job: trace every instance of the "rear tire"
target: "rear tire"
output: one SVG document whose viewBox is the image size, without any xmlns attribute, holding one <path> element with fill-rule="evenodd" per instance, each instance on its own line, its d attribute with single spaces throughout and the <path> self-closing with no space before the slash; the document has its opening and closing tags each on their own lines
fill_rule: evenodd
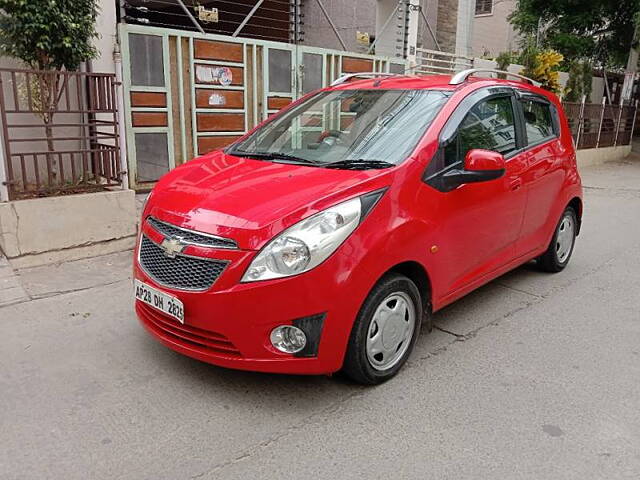
<svg viewBox="0 0 640 480">
<path fill-rule="evenodd" d="M 571 207 L 567 207 L 563 213 L 558 223 L 551 242 L 546 252 L 537 259 L 538 266 L 541 270 L 552 273 L 556 273 L 562 271 L 568 264 L 574 249 L 577 232 L 578 223 L 576 211 Z"/>
<path fill-rule="evenodd" d="M 423 303 L 417 287 L 408 277 L 398 274 L 390 274 L 383 277 L 368 295 L 358 314 L 351 333 L 342 371 L 353 380 L 361 384 L 372 385 L 381 383 L 395 376 L 409 356 L 418 338 L 423 317 Z"/>
</svg>

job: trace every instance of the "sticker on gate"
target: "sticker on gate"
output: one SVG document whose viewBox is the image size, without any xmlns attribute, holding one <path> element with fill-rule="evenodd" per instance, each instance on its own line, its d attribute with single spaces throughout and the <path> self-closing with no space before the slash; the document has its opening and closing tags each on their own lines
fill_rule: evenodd
<svg viewBox="0 0 640 480">
<path fill-rule="evenodd" d="M 211 106 L 224 106 L 226 102 L 226 100 L 224 96 L 220 94 L 216 93 L 213 93 L 209 96 L 208 103 Z"/>
<path fill-rule="evenodd" d="M 231 69 L 228 67 L 219 67 L 207 65 L 196 65 L 196 78 L 199 83 L 217 83 L 222 86 L 227 86 L 231 84 L 233 80 L 233 75 Z"/>
</svg>

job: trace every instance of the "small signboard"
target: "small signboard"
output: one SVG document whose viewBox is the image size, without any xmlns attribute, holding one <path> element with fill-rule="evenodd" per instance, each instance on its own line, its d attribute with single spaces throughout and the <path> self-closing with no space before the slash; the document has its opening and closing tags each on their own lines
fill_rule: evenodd
<svg viewBox="0 0 640 480">
<path fill-rule="evenodd" d="M 205 22 L 218 23 L 219 19 L 218 12 L 218 8 L 206 8 L 200 5 L 196 7 L 196 9 L 199 20 Z"/>
<path fill-rule="evenodd" d="M 359 44 L 368 46 L 369 44 L 370 46 L 370 36 L 368 32 L 363 32 L 357 31 L 356 34 L 356 40 Z"/>
</svg>

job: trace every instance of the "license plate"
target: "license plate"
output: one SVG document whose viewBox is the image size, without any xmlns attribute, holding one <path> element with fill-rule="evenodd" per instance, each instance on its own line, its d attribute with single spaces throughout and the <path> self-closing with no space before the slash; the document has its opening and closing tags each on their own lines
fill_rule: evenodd
<svg viewBox="0 0 640 480">
<path fill-rule="evenodd" d="M 178 299 L 146 284 L 136 279 L 134 283 L 134 290 L 135 298 L 176 319 L 181 323 L 184 323 L 184 312 L 183 303 Z"/>
</svg>

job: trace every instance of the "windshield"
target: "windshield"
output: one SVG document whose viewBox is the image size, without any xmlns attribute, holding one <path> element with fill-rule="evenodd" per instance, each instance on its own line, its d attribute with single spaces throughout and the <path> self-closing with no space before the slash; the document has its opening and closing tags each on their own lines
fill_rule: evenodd
<svg viewBox="0 0 640 480">
<path fill-rule="evenodd" d="M 409 155 L 448 97 L 449 93 L 430 90 L 347 90 L 320 92 L 284 114 L 278 116 L 257 130 L 247 138 L 230 146 L 226 151 L 233 155 L 290 163 L 301 163 L 330 168 L 385 168 L 399 164 Z"/>
</svg>

